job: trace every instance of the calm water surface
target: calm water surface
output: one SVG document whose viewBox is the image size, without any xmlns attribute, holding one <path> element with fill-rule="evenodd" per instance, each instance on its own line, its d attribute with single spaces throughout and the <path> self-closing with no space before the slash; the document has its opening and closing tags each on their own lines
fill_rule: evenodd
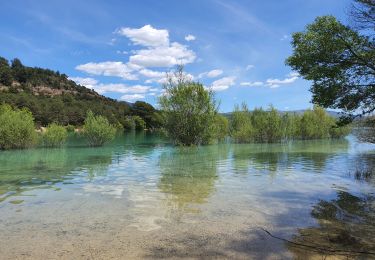
<svg viewBox="0 0 375 260">
<path fill-rule="evenodd" d="M 373 259 L 375 255 L 375 146 L 358 142 L 351 136 L 344 140 L 302 141 L 285 144 L 223 144 L 194 148 L 178 148 L 172 146 L 159 135 L 129 134 L 118 138 L 112 143 L 102 148 L 87 148 L 82 141 L 72 139 L 64 149 L 38 149 L 0 152 L 0 259 L 87 259 L 172 258 L 303 259 L 346 258 Z M 354 251 L 374 252 L 374 255 L 353 253 Z M 288 239 L 290 243 L 274 237 Z"/>
</svg>

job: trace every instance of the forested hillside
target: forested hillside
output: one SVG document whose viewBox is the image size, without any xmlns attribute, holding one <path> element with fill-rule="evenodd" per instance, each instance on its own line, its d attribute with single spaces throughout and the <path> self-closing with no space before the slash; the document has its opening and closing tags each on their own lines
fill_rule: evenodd
<svg viewBox="0 0 375 260">
<path fill-rule="evenodd" d="M 24 66 L 19 59 L 15 59 L 10 62 L 6 59 L 0 56 L 0 103 L 6 103 L 19 108 L 26 107 L 31 111 L 38 125 L 44 126 L 54 122 L 64 125 L 82 125 L 88 109 L 92 110 L 96 114 L 102 115 L 108 118 L 111 123 L 116 124 L 120 123 L 126 128 L 130 128 L 142 118 L 147 128 L 156 128 L 160 126 L 160 116 L 153 106 L 145 102 L 139 101 L 133 104 L 122 102 L 109 98 L 103 96 L 92 90 L 77 84 L 73 81 L 68 79 L 67 75 L 47 69 Z"/>
</svg>

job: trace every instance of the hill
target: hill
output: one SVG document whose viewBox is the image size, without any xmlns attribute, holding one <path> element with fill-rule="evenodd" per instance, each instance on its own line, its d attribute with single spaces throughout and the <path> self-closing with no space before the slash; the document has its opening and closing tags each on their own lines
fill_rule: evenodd
<svg viewBox="0 0 375 260">
<path fill-rule="evenodd" d="M 95 114 L 99 114 L 107 117 L 110 122 L 116 124 L 120 123 L 127 129 L 131 124 L 132 118 L 139 115 L 145 122 L 147 128 L 156 128 L 160 126 L 160 116 L 155 108 L 146 102 L 138 101 L 133 104 L 125 102 L 121 102 L 101 95 L 93 90 L 77 84 L 73 81 L 68 79 L 68 76 L 52 70 L 35 67 L 24 66 L 19 59 L 13 59 L 10 64 L 5 58 L 0 57 L 0 103 L 6 103 L 19 108 L 28 108 L 33 114 L 38 125 L 44 126 L 54 122 L 64 125 L 82 125 L 88 109 L 92 110 Z"/>
</svg>

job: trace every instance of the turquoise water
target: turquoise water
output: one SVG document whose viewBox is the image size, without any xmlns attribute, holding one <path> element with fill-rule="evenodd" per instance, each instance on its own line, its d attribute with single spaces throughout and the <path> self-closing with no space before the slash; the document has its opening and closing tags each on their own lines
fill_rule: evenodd
<svg viewBox="0 0 375 260">
<path fill-rule="evenodd" d="M 87 148 L 82 140 L 72 138 L 66 147 L 59 149 L 37 149 L 0 152 L 0 259 L 38 259 L 55 258 L 74 259 L 173 258 L 177 257 L 198 258 L 320 258 L 327 255 L 334 258 L 347 257 L 371 257 L 371 255 L 351 253 L 346 251 L 375 251 L 375 169 L 375 145 L 359 143 L 353 136 L 340 140 L 302 141 L 285 144 L 234 144 L 226 143 L 210 146 L 181 148 L 171 146 L 163 136 L 141 133 L 118 136 L 112 143 L 100 148 Z M 300 246 L 296 244 L 311 245 L 321 249 Z M 273 237 L 286 239 L 294 243 L 289 243 Z"/>
</svg>

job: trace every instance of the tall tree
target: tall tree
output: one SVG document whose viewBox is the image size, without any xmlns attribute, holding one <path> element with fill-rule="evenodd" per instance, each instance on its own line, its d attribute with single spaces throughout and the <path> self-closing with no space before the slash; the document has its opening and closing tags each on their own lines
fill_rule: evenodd
<svg viewBox="0 0 375 260">
<path fill-rule="evenodd" d="M 353 22 L 355 28 L 361 30 L 370 30 L 374 31 L 375 29 L 375 0 L 354 0 L 354 2 L 352 5 L 350 13 L 351 18 Z"/>
<path fill-rule="evenodd" d="M 180 65 L 175 73 L 168 76 L 168 83 L 164 85 L 165 94 L 160 97 L 159 101 L 162 111 L 165 116 L 165 127 L 169 135 L 176 144 L 183 145 L 197 145 L 210 143 L 215 136 L 215 128 L 214 124 L 217 112 L 217 108 L 212 91 L 206 90 L 202 84 L 194 82 L 187 78 L 183 71 L 183 69 Z"/>
<path fill-rule="evenodd" d="M 313 102 L 327 108 L 341 109 L 346 112 L 353 114 L 359 113 L 364 114 L 368 114 L 375 111 L 375 43 L 373 37 L 366 35 L 361 35 L 356 31 L 342 24 L 332 16 L 324 16 L 322 17 L 317 17 L 313 23 L 308 25 L 304 31 L 300 32 L 294 33 L 292 43 L 293 49 L 293 53 L 286 61 L 287 64 L 297 71 L 307 80 L 312 81 L 311 91 L 313 95 Z"/>
</svg>

